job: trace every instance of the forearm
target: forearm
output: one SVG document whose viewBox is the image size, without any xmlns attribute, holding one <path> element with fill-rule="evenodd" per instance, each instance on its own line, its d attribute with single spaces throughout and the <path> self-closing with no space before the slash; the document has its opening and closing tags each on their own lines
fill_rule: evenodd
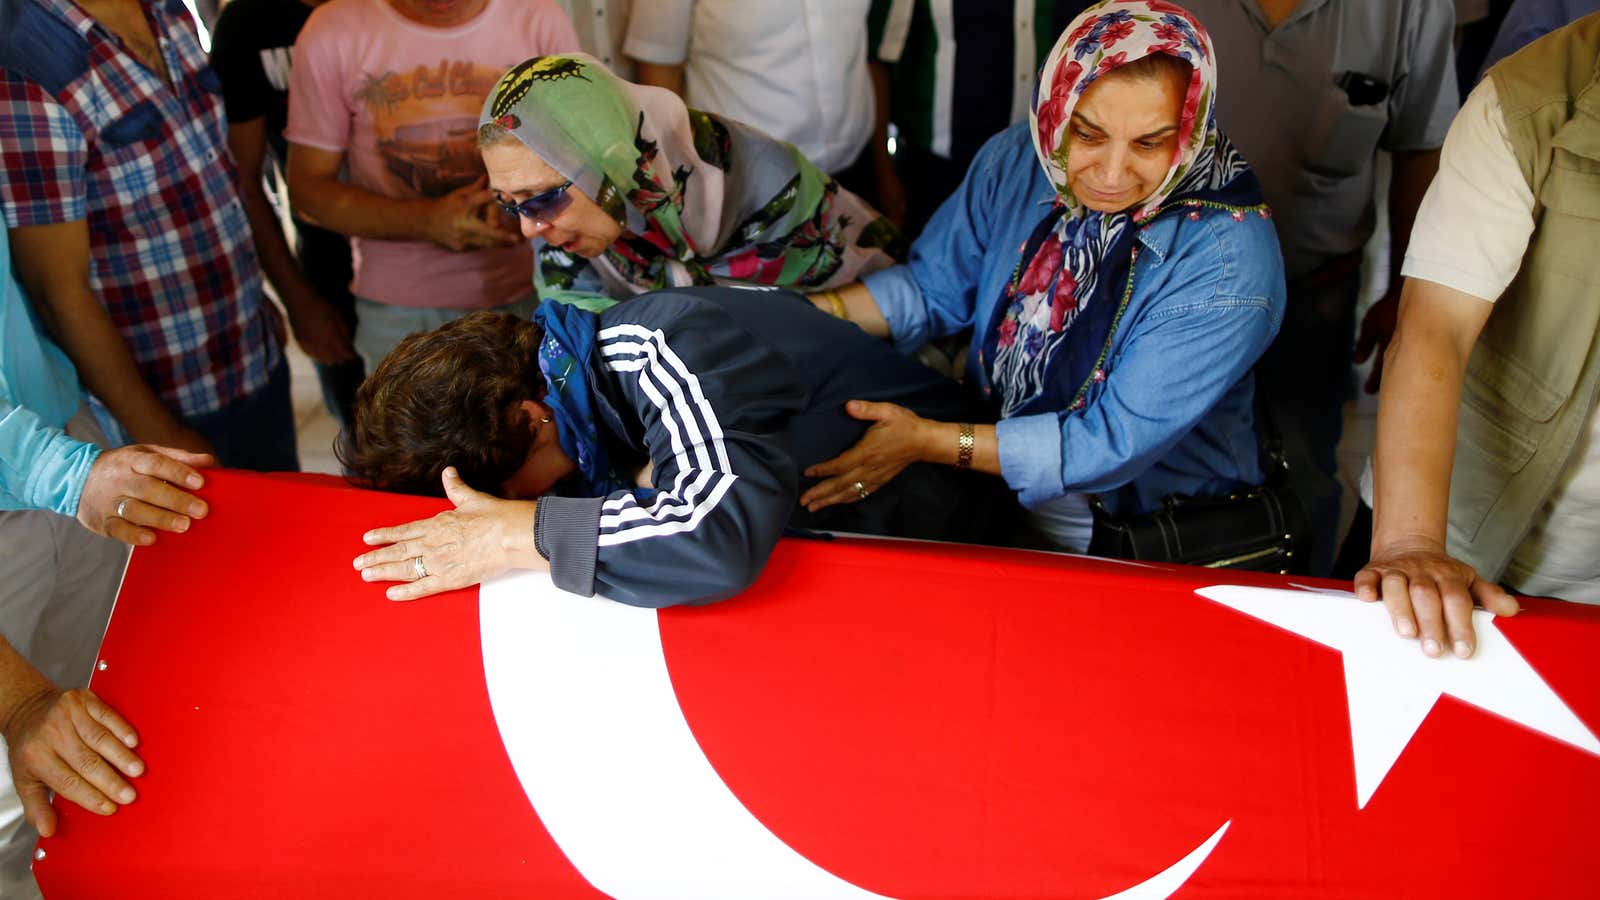
<svg viewBox="0 0 1600 900">
<path fill-rule="evenodd" d="M 888 150 L 888 131 L 891 118 L 891 75 L 889 65 L 879 62 L 871 62 L 869 66 L 875 104 L 874 126 L 869 146 L 874 164 L 881 171 L 886 170 L 893 171 L 893 159 Z"/>
<path fill-rule="evenodd" d="M 1402 152 L 1393 154 L 1393 166 L 1388 201 L 1390 225 L 1390 264 L 1389 291 L 1398 291 L 1402 283 L 1401 271 L 1417 215 L 1427 190 L 1438 171 L 1441 151 Z"/>
<path fill-rule="evenodd" d="M 39 695 L 53 690 L 55 686 L 12 646 L 4 636 L 0 634 L 0 733 L 12 738 L 14 722 L 18 712 Z"/>
<path fill-rule="evenodd" d="M 888 322 L 869 289 L 860 280 L 839 288 L 820 291 L 808 295 L 812 303 L 822 311 L 854 323 L 868 334 L 881 339 L 887 339 L 891 336 Z"/>
<path fill-rule="evenodd" d="M 1466 355 L 1448 336 L 1425 330 L 1408 329 L 1403 321 L 1385 356 L 1385 374 L 1380 393 L 1376 447 L 1374 453 L 1374 521 L 1372 547 L 1374 558 L 1400 546 L 1419 545 L 1442 550 L 1445 544 L 1449 492 Z"/>
<path fill-rule="evenodd" d="M 277 214 L 258 179 L 247 179 L 240 186 L 241 197 L 252 233 L 253 242 L 264 274 L 280 300 L 293 311 L 292 306 L 311 293 L 312 289 L 290 248 Z"/>
<path fill-rule="evenodd" d="M 54 337 L 74 364 L 85 387 L 100 400 L 136 442 L 165 444 L 182 443 L 171 436 L 182 428 L 178 419 L 145 380 L 125 342 L 108 315 L 85 287 L 46 295 L 44 302 L 51 310 L 51 318 L 56 324 Z"/>
<path fill-rule="evenodd" d="M 425 224 L 434 204 L 431 200 L 390 198 L 343 182 L 335 177 L 297 176 L 291 172 L 289 181 L 291 202 L 300 217 L 322 227 L 348 236 L 384 240 L 421 241 L 430 239 Z"/>
<path fill-rule="evenodd" d="M 666 64 L 652 63 L 636 60 L 636 72 L 639 83 L 668 89 L 680 97 L 685 97 L 685 68 L 683 64 Z"/>
</svg>

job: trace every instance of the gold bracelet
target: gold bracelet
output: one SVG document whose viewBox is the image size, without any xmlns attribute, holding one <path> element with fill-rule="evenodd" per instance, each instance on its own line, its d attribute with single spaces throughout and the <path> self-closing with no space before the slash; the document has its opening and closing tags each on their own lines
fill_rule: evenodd
<svg viewBox="0 0 1600 900">
<path fill-rule="evenodd" d="M 971 467 L 975 446 L 975 426 L 970 423 L 960 423 L 958 437 L 958 451 L 956 467 L 962 469 L 966 469 Z"/>
<path fill-rule="evenodd" d="M 829 303 L 831 314 L 835 317 L 842 320 L 848 321 L 849 317 L 848 310 L 840 293 L 837 289 L 830 289 L 823 292 Z"/>
</svg>

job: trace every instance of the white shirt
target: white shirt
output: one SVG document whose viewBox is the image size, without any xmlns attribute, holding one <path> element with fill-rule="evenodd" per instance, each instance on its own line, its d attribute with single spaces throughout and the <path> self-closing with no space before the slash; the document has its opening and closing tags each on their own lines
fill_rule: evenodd
<svg viewBox="0 0 1600 900">
<path fill-rule="evenodd" d="M 686 104 L 748 124 L 772 136 L 793 143 L 824 172 L 835 173 L 851 165 L 865 148 L 874 124 L 874 101 L 866 56 L 868 0 L 635 0 L 623 52 L 640 62 L 685 66 Z"/>
<path fill-rule="evenodd" d="M 613 72 L 625 80 L 635 80 L 633 62 L 622 52 L 631 4 L 630 0 L 557 0 L 571 19 L 584 52 L 598 59 Z"/>
<path fill-rule="evenodd" d="M 1523 176 L 1510 143 L 1494 82 L 1487 78 L 1472 91 L 1452 125 L 1443 146 L 1439 170 L 1420 207 L 1403 268 L 1403 276 L 1431 281 L 1494 303 L 1517 275 L 1534 231 L 1534 197 Z M 1600 604 L 1600 555 L 1594 551 L 1595 535 L 1600 533 L 1600 416 L 1591 411 L 1589 423 L 1556 487 L 1525 541 L 1518 547 L 1504 576 L 1507 583 L 1524 593 Z M 1363 480 L 1363 494 L 1371 504 L 1370 468 Z"/>
</svg>

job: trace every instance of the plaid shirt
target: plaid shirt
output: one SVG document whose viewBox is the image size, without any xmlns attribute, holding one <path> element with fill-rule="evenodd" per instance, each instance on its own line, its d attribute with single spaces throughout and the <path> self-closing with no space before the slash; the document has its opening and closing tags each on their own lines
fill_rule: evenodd
<svg viewBox="0 0 1600 900">
<path fill-rule="evenodd" d="M 236 169 L 226 150 L 226 128 L 218 82 L 196 40 L 187 11 L 178 0 L 144 3 L 173 84 L 146 69 L 115 36 L 68 0 L 19 0 L 0 40 L 0 203 L 7 224 L 14 228 L 87 219 L 90 238 L 90 287 L 118 328 L 147 382 L 180 417 L 209 413 L 262 388 L 282 357 L 283 326 L 274 309 L 263 300 L 261 277 L 246 217 L 236 189 Z"/>
</svg>

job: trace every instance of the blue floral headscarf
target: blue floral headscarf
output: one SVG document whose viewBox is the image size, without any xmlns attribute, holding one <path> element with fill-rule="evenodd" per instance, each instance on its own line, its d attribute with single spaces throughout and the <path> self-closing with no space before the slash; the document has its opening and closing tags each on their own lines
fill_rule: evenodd
<svg viewBox="0 0 1600 900">
<path fill-rule="evenodd" d="M 1171 209 L 1195 203 L 1264 212 L 1259 187 L 1244 160 L 1217 128 L 1214 109 L 1216 63 L 1209 35 L 1190 12 L 1165 0 L 1107 0 L 1084 11 L 1063 33 L 1042 67 L 1029 120 L 1037 156 L 1057 195 L 1026 243 L 980 349 L 980 359 L 999 395 L 1001 417 L 1080 408 L 1091 383 L 1104 379 L 1107 347 L 1125 298 L 1125 287 L 1135 252 L 1134 228 Z M 1082 95 L 1101 77 L 1119 67 L 1160 52 L 1187 62 L 1193 71 L 1180 118 L 1177 149 L 1163 184 L 1135 209 L 1114 213 L 1091 211 L 1072 194 L 1067 175 L 1069 122 Z"/>
</svg>

